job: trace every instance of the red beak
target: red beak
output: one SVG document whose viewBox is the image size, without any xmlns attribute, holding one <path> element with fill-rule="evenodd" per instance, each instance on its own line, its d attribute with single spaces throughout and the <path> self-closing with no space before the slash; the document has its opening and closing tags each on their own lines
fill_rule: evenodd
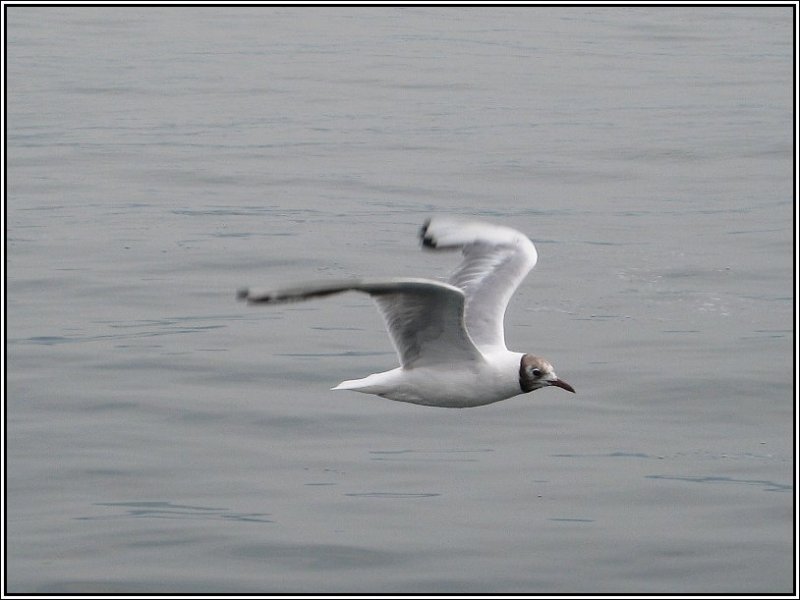
<svg viewBox="0 0 800 600">
<path fill-rule="evenodd" d="M 550 385 L 559 387 L 573 393 L 576 393 L 574 388 L 566 382 L 560 379 L 556 379 L 550 382 Z"/>
</svg>

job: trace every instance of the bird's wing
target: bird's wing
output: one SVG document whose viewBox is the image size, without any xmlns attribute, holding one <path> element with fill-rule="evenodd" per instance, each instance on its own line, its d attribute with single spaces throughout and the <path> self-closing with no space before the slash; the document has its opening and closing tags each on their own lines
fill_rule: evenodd
<svg viewBox="0 0 800 600">
<path fill-rule="evenodd" d="M 442 218 L 433 218 L 422 227 L 421 236 L 424 247 L 434 249 L 461 249 L 464 259 L 450 278 L 450 283 L 463 291 L 465 295 L 465 324 L 470 336 L 478 348 L 485 352 L 506 347 L 504 335 L 504 316 L 509 300 L 521 282 L 537 262 L 537 252 L 534 245 L 528 237 L 511 228 L 478 222 L 466 222 Z"/>
<path fill-rule="evenodd" d="M 376 280 L 353 280 L 303 284 L 288 288 L 265 292 L 241 290 L 237 296 L 249 303 L 274 304 L 305 300 L 350 291 L 357 291 L 369 294 L 376 303 L 383 317 L 402 366 L 406 368 L 466 361 L 483 361 L 483 356 L 471 339 L 464 325 L 464 292 L 457 287 L 444 283 L 431 280 L 408 278 L 392 278 Z"/>
</svg>

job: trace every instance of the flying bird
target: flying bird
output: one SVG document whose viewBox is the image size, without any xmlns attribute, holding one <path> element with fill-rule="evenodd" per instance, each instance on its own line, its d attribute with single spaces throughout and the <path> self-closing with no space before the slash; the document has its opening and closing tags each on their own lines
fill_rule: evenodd
<svg viewBox="0 0 800 600">
<path fill-rule="evenodd" d="M 382 316 L 399 358 L 400 367 L 359 379 L 340 382 L 333 390 L 351 390 L 380 396 L 392 400 L 430 406 L 460 408 L 481 406 L 551 386 L 575 393 L 572 386 L 558 377 L 550 363 L 542 357 L 508 350 L 505 343 L 504 316 L 509 300 L 521 282 L 537 262 L 537 251 L 529 238 L 513 228 L 486 223 L 437 217 L 427 220 L 420 233 L 423 248 L 433 250 L 461 250 L 464 258 L 447 283 L 429 279 L 403 277 L 342 280 L 299 284 L 291 287 L 263 292 L 241 289 L 236 296 L 250 304 L 279 304 L 313 299 L 349 291 L 363 292 L 371 296 Z"/>
</svg>

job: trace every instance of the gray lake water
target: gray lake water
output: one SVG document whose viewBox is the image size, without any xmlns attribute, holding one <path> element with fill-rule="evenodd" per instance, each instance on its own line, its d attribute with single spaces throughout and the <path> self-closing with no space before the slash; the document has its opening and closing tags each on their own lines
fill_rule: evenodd
<svg viewBox="0 0 800 600">
<path fill-rule="evenodd" d="M 7 8 L 7 555 L 7 592 L 566 592 L 791 592 L 793 588 L 793 367 L 792 6 L 765 8 L 162 8 Z M 513 299 L 506 318 L 508 346 L 548 357 L 578 394 L 549 389 L 473 410 L 427 408 L 329 389 L 338 382 L 396 366 L 394 352 L 369 298 L 354 294 L 267 310 L 236 303 L 235 289 L 313 279 L 390 275 L 446 277 L 459 256 L 418 251 L 417 229 L 432 213 L 481 218 L 519 228 L 538 244 L 540 262 Z"/>
</svg>

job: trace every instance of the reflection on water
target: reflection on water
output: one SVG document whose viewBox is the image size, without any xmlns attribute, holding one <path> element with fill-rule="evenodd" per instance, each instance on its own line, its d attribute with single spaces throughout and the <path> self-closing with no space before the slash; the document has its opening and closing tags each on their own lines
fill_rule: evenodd
<svg viewBox="0 0 800 600">
<path fill-rule="evenodd" d="M 416 450 L 412 449 L 394 450 L 372 450 L 368 453 L 372 455 L 370 460 L 379 461 L 416 462 L 477 462 L 480 458 L 468 455 L 494 452 L 489 448 L 482 449 L 455 449 L 433 450 Z"/>
<path fill-rule="evenodd" d="M 190 519 L 213 520 L 224 520 L 248 522 L 270 523 L 274 522 L 266 518 L 269 513 L 238 513 L 222 508 L 196 506 L 175 504 L 163 501 L 152 501 L 144 502 L 138 501 L 136 502 L 121 502 L 95 503 L 94 506 L 118 508 L 122 510 L 120 513 L 78 517 L 74 519 L 90 521 L 119 519 L 127 517 L 134 518 L 157 519 Z"/>
<path fill-rule="evenodd" d="M 682 481 L 696 483 L 725 484 L 737 484 L 763 487 L 763 491 L 776 492 L 790 492 L 795 488 L 790 484 L 782 484 L 770 481 L 760 480 L 739 479 L 730 477 L 712 476 L 677 476 L 655 475 L 646 475 L 647 479 Z"/>
<path fill-rule="evenodd" d="M 416 493 L 394 492 L 366 492 L 362 493 L 347 493 L 346 496 L 351 497 L 385 498 L 396 498 L 400 499 L 411 498 L 426 498 L 439 496 L 442 494 L 436 493 Z"/>
</svg>

